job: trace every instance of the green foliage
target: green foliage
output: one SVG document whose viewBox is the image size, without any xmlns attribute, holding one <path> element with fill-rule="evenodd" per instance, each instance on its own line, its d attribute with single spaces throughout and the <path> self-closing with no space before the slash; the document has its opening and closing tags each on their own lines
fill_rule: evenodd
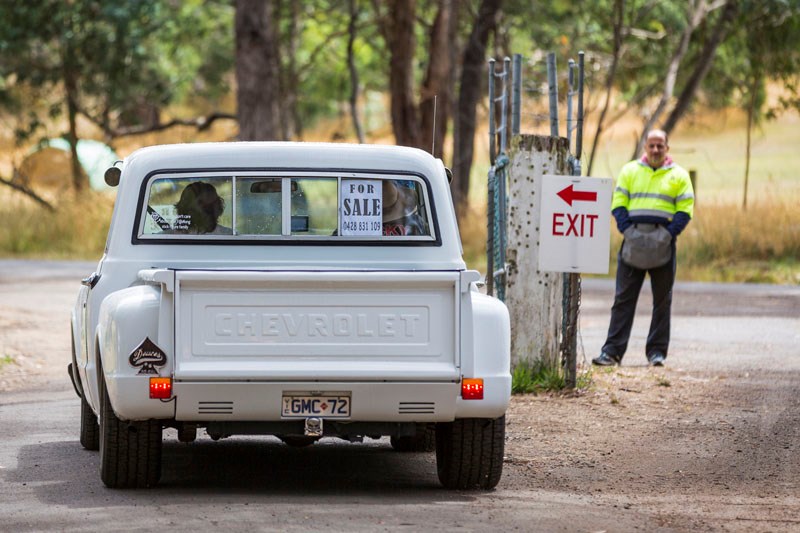
<svg viewBox="0 0 800 533">
<path fill-rule="evenodd" d="M 8 109 L 22 106 L 31 92 L 48 103 L 44 112 L 50 119 L 59 117 L 68 98 L 79 111 L 105 129 L 140 122 L 141 108 L 159 109 L 191 93 L 219 96 L 225 90 L 224 75 L 234 65 L 231 32 L 232 8 L 226 3 L 193 1 L 177 3 L 168 0 L 133 2 L 119 2 L 115 0 L 83 0 L 72 2 L 44 0 L 39 2 L 0 2 L 0 102 Z M 20 122 L 17 133 L 21 140 L 28 138 L 42 125 L 42 116 L 37 112 Z"/>
<path fill-rule="evenodd" d="M 184 0 L 180 2 L 160 2 L 156 4 L 155 16 L 158 21 L 158 31 L 151 34 L 144 42 L 145 49 L 150 57 L 156 64 L 156 69 L 171 89 L 173 100 L 180 102 L 187 101 L 195 105 L 202 104 L 209 107 L 230 91 L 229 74 L 234 64 L 235 49 L 233 39 L 233 9 L 231 3 L 223 0 Z"/>
<path fill-rule="evenodd" d="M 0 357 L 0 368 L 1 370 L 4 366 L 12 364 L 16 364 L 15 360 L 12 356 L 8 355 L 3 355 L 5 356 Z"/>
<path fill-rule="evenodd" d="M 532 393 L 536 393 L 544 391 L 557 391 L 565 388 L 565 380 L 560 368 L 555 368 L 548 366 L 543 360 L 536 360 L 534 361 L 526 360 L 520 362 L 513 368 L 512 375 L 512 393 L 517 394 Z"/>
<path fill-rule="evenodd" d="M 512 394 L 522 394 L 559 391 L 566 388 L 566 382 L 561 368 L 554 368 L 549 366 L 541 360 L 525 360 L 516 365 L 512 371 Z M 590 367 L 578 372 L 576 379 L 576 390 L 586 390 L 593 385 L 593 369 Z"/>
</svg>

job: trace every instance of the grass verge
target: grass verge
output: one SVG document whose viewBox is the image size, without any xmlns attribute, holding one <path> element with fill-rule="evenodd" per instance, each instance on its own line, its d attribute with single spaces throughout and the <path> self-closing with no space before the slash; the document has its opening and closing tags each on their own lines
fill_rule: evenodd
<svg viewBox="0 0 800 533">
<path fill-rule="evenodd" d="M 103 194 L 87 192 L 76 195 L 65 193 L 59 198 L 54 211 L 48 211 L 32 203 L 29 199 L 5 191 L 0 197 L 0 219 L 4 220 L 0 232 L 0 255 L 10 257 L 65 258 L 97 258 L 102 254 L 110 221 L 113 204 L 113 199 Z"/>
<path fill-rule="evenodd" d="M 548 365 L 542 360 L 526 360 L 515 365 L 512 371 L 512 394 L 537 394 L 541 392 L 557 392 L 566 388 L 566 381 L 563 371 L 560 367 L 554 368 Z M 579 369 L 576 381 L 576 390 L 587 390 L 593 383 L 591 367 L 587 369 Z"/>
</svg>

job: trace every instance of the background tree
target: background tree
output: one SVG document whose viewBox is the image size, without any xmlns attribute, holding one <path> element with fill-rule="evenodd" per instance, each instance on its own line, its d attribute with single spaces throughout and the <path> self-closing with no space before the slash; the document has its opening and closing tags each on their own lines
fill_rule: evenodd
<svg viewBox="0 0 800 533">
<path fill-rule="evenodd" d="M 6 96 L 12 99 L 29 88 L 42 94 L 58 91 L 60 101 L 54 101 L 48 110 L 51 118 L 66 112 L 68 129 L 65 135 L 71 145 L 73 184 L 78 191 L 84 187 L 77 156 L 77 116 L 86 100 L 103 98 L 103 89 L 108 89 L 112 95 L 105 100 L 107 109 L 126 101 L 124 97 L 133 85 L 150 92 L 153 102 L 162 102 L 167 98 L 163 88 L 153 81 L 152 70 L 138 52 L 137 44 L 145 33 L 154 29 L 145 24 L 132 24 L 133 20 L 152 20 L 152 6 L 138 3 L 117 8 L 112 2 L 83 2 L 72 5 L 56 1 L 47 1 L 42 3 L 8 2 L 0 4 L 0 32 L 3 36 L 1 68 L 4 79 L 14 78 L 13 86 L 19 91 L 6 90 Z M 25 140 L 34 134 L 42 124 L 41 117 L 33 112 L 17 132 L 19 140 Z M 119 68 L 127 63 L 135 68 Z"/>
<path fill-rule="evenodd" d="M 419 108 L 421 136 L 420 142 L 421 148 L 431 152 L 435 157 L 443 158 L 445 140 L 452 111 L 455 63 L 457 58 L 457 34 L 460 3 L 456 0 L 440 0 L 433 23 L 429 30 L 428 62 L 424 80 L 421 87 Z"/>
<path fill-rule="evenodd" d="M 197 0 L 184 3 L 177 11 L 167 1 L 121 3 L 111 0 L 88 0 L 80 2 L 43 1 L 35 3 L 16 1 L 0 3 L 0 103 L 7 109 L 21 111 L 23 103 L 28 111 L 20 114 L 16 133 L 18 142 L 28 142 L 49 122 L 66 115 L 67 129 L 65 136 L 71 145 L 73 184 L 76 189 L 84 188 L 76 152 L 79 137 L 77 119 L 80 114 L 96 125 L 109 140 L 136 128 L 138 132 L 153 128 L 161 109 L 190 92 L 189 85 L 194 84 L 195 94 L 212 94 L 223 85 L 223 75 L 230 67 L 231 47 L 225 52 L 225 39 L 218 30 L 230 24 L 217 14 L 229 9 L 218 2 L 201 3 Z M 217 48 L 200 61 L 199 47 Z M 189 38 L 189 33 L 206 37 L 205 43 Z M 169 48 L 177 42 L 188 45 L 179 51 Z"/>
<path fill-rule="evenodd" d="M 239 139 L 251 141 L 280 140 L 282 136 L 280 119 L 281 115 L 280 67 L 278 37 L 279 38 L 276 3 L 272 0 L 236 0 L 235 30 L 236 40 L 237 113 L 239 121 Z"/>
<path fill-rule="evenodd" d="M 676 127 L 698 101 L 711 107 L 740 103 L 750 113 L 753 127 L 770 112 L 758 94 L 773 79 L 785 84 L 787 102 L 796 101 L 797 2 L 793 0 L 597 0 L 593 1 L 471 0 L 308 0 L 241 0 L 117 2 L 113 0 L 41 1 L 34 6 L 14 0 L 0 4 L 0 107 L 8 113 L 22 143 L 35 141 L 35 135 L 55 125 L 66 130 L 74 149 L 83 116 L 98 127 L 82 133 L 109 139 L 185 124 L 203 129 L 220 118 L 236 117 L 223 108 L 232 80 L 237 79 L 237 107 L 242 139 L 298 139 L 322 117 L 339 118 L 332 140 L 355 137 L 369 141 L 384 114 L 381 99 L 386 95 L 394 141 L 446 155 L 445 138 L 453 115 L 453 198 L 463 208 L 469 195 L 478 105 L 485 101 L 486 62 L 490 43 L 499 54 L 525 50 L 524 80 L 528 89 L 542 81 L 544 52 L 557 51 L 560 65 L 580 49 L 587 51 L 587 121 L 596 123 L 589 167 L 601 145 L 603 131 L 632 111 L 645 118 L 642 129 L 661 123 L 668 131 Z M 200 115 L 181 119 L 187 109 Z M 433 102 L 436 96 L 435 141 Z"/>
<path fill-rule="evenodd" d="M 746 156 L 744 174 L 742 208 L 747 209 L 748 190 L 752 144 L 752 130 L 764 119 L 775 118 L 779 113 L 788 109 L 800 110 L 800 97 L 798 91 L 798 74 L 800 70 L 800 4 L 781 0 L 744 1 L 735 44 L 735 53 L 742 59 L 738 69 L 730 71 L 740 94 L 740 105 L 746 110 L 747 122 Z M 770 106 L 767 101 L 767 84 L 772 81 L 780 83 L 783 90 L 776 105 Z"/>
<path fill-rule="evenodd" d="M 417 72 L 417 5 L 416 0 L 390 0 L 384 12 L 378 3 L 374 2 L 379 25 L 389 54 L 389 85 L 392 128 L 397 144 L 416 147 L 429 151 L 433 145 L 433 124 L 435 119 L 438 139 L 437 156 L 441 156 L 450 113 L 449 108 L 452 91 L 452 77 L 457 15 L 454 0 L 438 0 L 432 4 L 435 10 L 433 23 L 428 27 L 427 44 L 428 52 L 424 80 L 418 92 L 415 81 Z M 434 117 L 434 102 L 436 98 L 436 117 Z"/>
<path fill-rule="evenodd" d="M 503 0 L 481 0 L 480 6 L 473 20 L 472 27 L 463 54 L 458 101 L 456 110 L 452 169 L 453 173 L 453 181 L 451 188 L 455 205 L 461 210 L 467 205 L 470 185 L 470 176 L 474 153 L 474 140 L 476 128 L 476 108 L 483 94 L 484 80 L 486 73 L 486 50 L 490 35 L 494 30 Z"/>
<path fill-rule="evenodd" d="M 662 91 L 657 103 L 646 119 L 633 153 L 632 158 L 636 158 L 642 151 L 647 132 L 655 127 L 672 100 L 680 69 L 685 65 L 684 61 L 689 50 L 689 45 L 696 30 L 711 11 L 719 7 L 720 3 L 712 4 L 707 0 L 689 0 L 685 5 L 684 20 L 680 31 L 676 32 L 679 36 L 676 42 L 672 47 L 667 49 L 672 51 L 664 72 L 663 79 Z M 704 59 L 709 62 L 713 55 Z"/>
<path fill-rule="evenodd" d="M 349 14 L 347 56 L 347 63 L 350 76 L 350 96 L 349 101 L 352 120 L 354 129 L 359 143 L 365 143 L 363 127 L 358 112 L 358 104 L 360 93 L 360 88 L 358 72 L 355 61 L 354 45 L 356 40 L 357 28 L 357 24 L 359 13 L 357 0 L 348 0 Z"/>
</svg>

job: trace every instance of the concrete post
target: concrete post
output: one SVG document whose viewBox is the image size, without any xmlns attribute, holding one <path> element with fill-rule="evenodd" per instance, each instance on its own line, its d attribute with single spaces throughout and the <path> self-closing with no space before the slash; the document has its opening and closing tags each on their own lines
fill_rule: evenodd
<svg viewBox="0 0 800 533">
<path fill-rule="evenodd" d="M 568 143 L 566 138 L 530 135 L 512 137 L 510 152 L 507 239 L 507 278 L 506 301 L 511 316 L 511 348 L 512 366 L 524 361 L 544 360 L 551 368 L 559 368 L 559 342 L 562 320 L 563 281 L 561 273 L 538 271 L 539 245 L 539 224 L 541 209 L 541 176 L 545 174 L 570 175 L 567 159 Z"/>
</svg>

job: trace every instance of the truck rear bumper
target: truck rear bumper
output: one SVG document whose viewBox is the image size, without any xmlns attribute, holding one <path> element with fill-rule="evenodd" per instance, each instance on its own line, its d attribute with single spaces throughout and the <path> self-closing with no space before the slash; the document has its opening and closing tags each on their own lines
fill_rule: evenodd
<svg viewBox="0 0 800 533">
<path fill-rule="evenodd" d="M 460 396 L 460 382 L 254 382 L 232 381 L 175 381 L 173 385 L 173 398 L 168 401 L 151 400 L 141 401 L 147 397 L 146 380 L 124 379 L 115 380 L 109 391 L 115 411 L 120 418 L 131 420 L 154 418 L 173 418 L 178 421 L 195 422 L 222 421 L 275 421 L 292 419 L 282 416 L 283 397 L 286 392 L 316 394 L 342 393 L 350 396 L 350 416 L 339 420 L 373 422 L 445 422 L 460 418 L 492 418 L 502 416 L 507 408 L 511 376 L 496 376 L 485 379 L 485 395 L 483 400 L 463 400 Z M 122 402 L 123 398 L 138 400 Z"/>
<path fill-rule="evenodd" d="M 335 392 L 349 395 L 351 400 L 349 420 L 365 421 L 430 422 L 450 420 L 454 418 L 459 387 L 458 383 L 351 383 L 287 382 L 280 383 L 238 382 L 177 382 L 174 386 L 176 401 L 176 420 L 183 421 L 234 420 L 243 421 L 276 420 L 286 419 L 282 415 L 282 398 L 285 393 L 325 394 Z"/>
</svg>

